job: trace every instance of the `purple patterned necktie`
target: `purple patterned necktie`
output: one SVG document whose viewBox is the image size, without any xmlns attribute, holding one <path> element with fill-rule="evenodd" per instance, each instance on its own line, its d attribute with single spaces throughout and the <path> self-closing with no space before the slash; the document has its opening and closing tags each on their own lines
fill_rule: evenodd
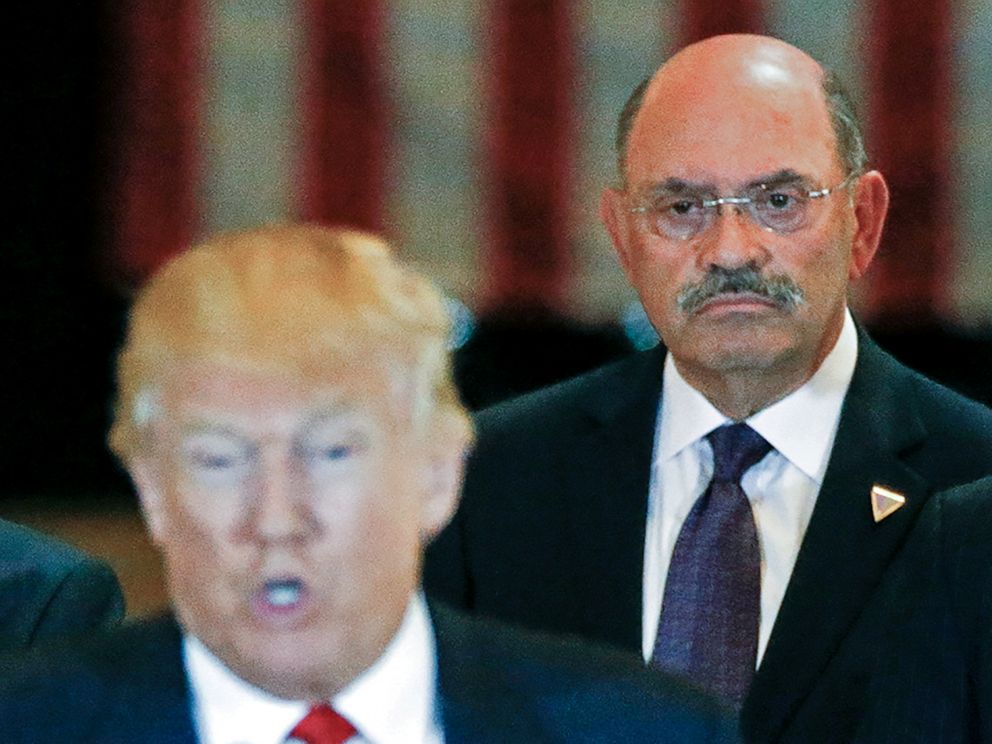
<svg viewBox="0 0 992 744">
<path fill-rule="evenodd" d="M 686 677 L 704 689 L 740 707 L 755 671 L 760 613 L 760 558 L 757 534 L 751 506 L 740 484 L 741 476 L 771 450 L 770 444 L 746 424 L 733 424 L 716 429 L 707 436 L 714 452 L 714 472 L 709 486 L 694 505 L 677 538 L 667 578 L 652 663 Z"/>
</svg>

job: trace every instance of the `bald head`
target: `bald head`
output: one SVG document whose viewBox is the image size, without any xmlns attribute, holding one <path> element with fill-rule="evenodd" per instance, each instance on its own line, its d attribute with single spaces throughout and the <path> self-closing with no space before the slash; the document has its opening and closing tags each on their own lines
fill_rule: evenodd
<svg viewBox="0 0 992 744">
<path fill-rule="evenodd" d="M 751 113 L 764 112 L 770 120 L 769 134 L 792 112 L 802 112 L 814 120 L 818 118 L 833 134 L 832 146 L 844 172 L 848 174 L 864 171 L 866 161 L 863 136 L 851 98 L 833 73 L 825 69 L 806 53 L 780 40 L 764 36 L 736 34 L 712 37 L 686 47 L 671 58 L 652 77 L 645 80 L 632 93 L 619 117 L 616 140 L 621 181 L 627 182 L 630 149 L 637 146 L 638 133 L 650 136 L 660 120 L 692 116 L 702 129 L 712 132 L 712 127 L 741 110 Z"/>
</svg>

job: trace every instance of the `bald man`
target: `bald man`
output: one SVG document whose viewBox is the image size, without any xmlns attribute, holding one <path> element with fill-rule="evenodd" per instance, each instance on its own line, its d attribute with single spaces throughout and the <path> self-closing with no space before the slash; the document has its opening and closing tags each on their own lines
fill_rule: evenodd
<svg viewBox="0 0 992 744">
<path fill-rule="evenodd" d="M 992 472 L 992 412 L 923 378 L 882 352 L 855 322 L 847 306 L 848 285 L 866 272 L 878 247 L 889 202 L 884 175 L 869 168 L 857 116 L 837 79 L 799 49 L 767 36 L 734 35 L 711 38 L 681 50 L 633 94 L 618 124 L 619 183 L 603 191 L 599 210 L 620 262 L 665 345 L 485 412 L 478 417 L 479 443 L 469 465 L 461 511 L 428 557 L 427 588 L 462 607 L 534 627 L 581 634 L 640 653 L 646 662 L 681 673 L 740 707 L 744 736 L 751 741 L 844 741 L 852 735 L 863 705 L 872 647 L 885 629 L 858 622 L 931 492 Z"/>
</svg>

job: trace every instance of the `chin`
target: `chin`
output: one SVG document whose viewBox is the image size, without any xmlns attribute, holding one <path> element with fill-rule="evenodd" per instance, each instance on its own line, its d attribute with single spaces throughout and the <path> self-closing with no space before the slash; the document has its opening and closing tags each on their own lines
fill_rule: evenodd
<svg viewBox="0 0 992 744">
<path fill-rule="evenodd" d="M 328 670 L 336 668 L 332 661 L 321 658 L 316 648 L 302 647 L 292 651 L 288 649 L 278 650 L 262 648 L 246 659 L 243 672 L 238 672 L 247 681 L 273 695 L 288 700 L 308 700 L 331 697 L 343 686 Z"/>
<path fill-rule="evenodd" d="M 686 344 L 682 353 L 673 348 L 677 360 L 683 354 L 685 358 L 693 360 L 700 367 L 714 371 L 726 372 L 769 369 L 794 356 L 796 343 L 791 335 L 757 330 L 753 331 L 742 330 L 732 334 L 702 334 L 692 343 Z"/>
</svg>

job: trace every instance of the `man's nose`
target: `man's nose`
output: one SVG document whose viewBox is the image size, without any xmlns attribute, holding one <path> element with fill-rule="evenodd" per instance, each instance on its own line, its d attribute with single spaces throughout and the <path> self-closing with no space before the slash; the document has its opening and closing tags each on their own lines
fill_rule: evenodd
<svg viewBox="0 0 992 744">
<path fill-rule="evenodd" d="M 305 534 L 311 522 L 305 485 L 287 457 L 270 457 L 266 462 L 257 484 L 250 515 L 251 529 L 260 540 L 277 541 L 295 539 Z"/>
<path fill-rule="evenodd" d="M 709 229 L 703 232 L 696 241 L 697 264 L 701 271 L 707 271 L 713 266 L 728 269 L 734 269 L 750 264 L 760 268 L 767 264 L 771 256 L 767 246 L 768 232 L 757 224 L 745 205 L 723 204 L 714 212 Z"/>
</svg>

